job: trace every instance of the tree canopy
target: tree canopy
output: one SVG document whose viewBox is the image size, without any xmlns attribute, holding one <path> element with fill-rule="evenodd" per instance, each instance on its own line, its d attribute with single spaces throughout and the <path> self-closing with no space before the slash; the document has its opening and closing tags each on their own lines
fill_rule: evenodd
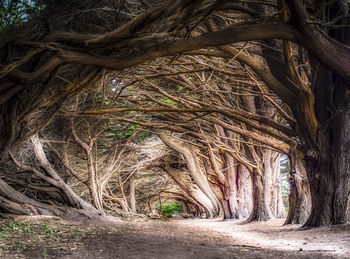
<svg viewBox="0 0 350 259">
<path fill-rule="evenodd" d="M 85 152 L 89 164 L 92 160 L 91 152 L 94 139 L 90 137 L 90 144 L 81 138 L 74 129 L 77 116 L 100 127 L 109 119 L 134 125 L 130 134 L 123 132 L 125 139 L 141 128 L 151 130 L 174 152 L 179 154 L 187 164 L 189 175 L 196 185 L 188 184 L 188 178 L 179 177 L 180 164 L 160 167 L 170 174 L 188 195 L 195 206 L 201 205 L 209 217 L 216 216 L 226 207 L 220 201 L 226 198 L 232 209 L 224 215 L 232 218 L 240 214 L 232 208 L 239 206 L 230 200 L 228 193 L 233 193 L 234 182 L 223 168 L 239 163 L 249 171 L 254 189 L 260 191 L 253 194 L 253 207 L 249 219 L 269 218 L 272 214 L 266 204 L 267 173 L 273 166 L 275 152 L 288 155 L 291 163 L 289 178 L 296 188 L 296 206 L 307 207 L 308 201 L 299 194 L 301 189 L 311 194 L 311 211 L 305 226 L 315 226 L 348 222 L 350 218 L 350 191 L 349 145 L 350 31 L 349 0 L 330 1 L 294 0 L 238 1 L 217 0 L 175 1 L 85 1 L 73 2 L 49 0 L 45 1 L 6 1 L 1 4 L 0 81 L 1 132 L 0 152 L 3 157 L 30 138 L 36 151 L 36 159 L 47 165 L 37 135 L 59 116 L 65 117 L 72 129 L 72 136 Z M 44 170 L 56 181 L 46 179 L 66 194 L 71 206 L 76 203 L 88 205 L 56 177 L 55 171 L 48 167 Z M 88 183 L 94 207 L 102 211 L 102 193 L 96 183 L 93 164 L 87 168 L 89 175 Z M 181 134 L 181 142 L 174 141 L 165 130 Z M 211 186 L 214 181 L 221 192 Z"/>
</svg>

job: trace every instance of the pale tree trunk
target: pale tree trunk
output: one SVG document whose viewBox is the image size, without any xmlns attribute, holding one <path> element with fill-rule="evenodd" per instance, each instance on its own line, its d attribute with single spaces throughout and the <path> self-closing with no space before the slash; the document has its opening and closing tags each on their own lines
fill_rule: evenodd
<svg viewBox="0 0 350 259">
<path fill-rule="evenodd" d="M 135 177 L 133 173 L 130 177 L 129 182 L 129 188 L 130 202 L 130 206 L 131 212 L 136 213 L 136 205 L 135 188 Z"/>
<path fill-rule="evenodd" d="M 252 210 L 253 203 L 252 202 L 252 181 L 251 176 L 248 169 L 243 165 L 238 165 L 237 167 L 236 178 L 238 201 L 238 207 L 240 211 L 240 218 L 247 218 Z"/>
<path fill-rule="evenodd" d="M 161 139 L 167 146 L 183 155 L 185 157 L 190 174 L 195 183 L 197 184 L 200 189 L 207 197 L 210 201 L 212 205 L 213 209 L 210 213 L 211 217 L 215 217 L 219 215 L 220 211 L 220 202 L 217 198 L 216 195 L 209 184 L 208 180 L 206 176 L 200 166 L 198 160 L 196 156 L 192 150 L 173 141 L 163 133 L 158 134 Z"/>
<path fill-rule="evenodd" d="M 274 173 L 273 170 L 273 166 L 271 156 L 272 158 L 272 151 L 268 149 L 262 151 L 263 153 L 263 194 L 264 196 L 263 203 L 268 204 L 268 208 L 266 210 L 269 215 L 269 218 L 274 218 L 270 205 L 271 203 L 271 192 L 272 178 Z"/>
<path fill-rule="evenodd" d="M 238 219 L 242 217 L 239 206 L 237 200 L 238 200 L 237 193 L 237 177 L 236 172 L 237 172 L 234 158 L 226 152 L 224 156 L 225 156 L 225 173 L 227 185 L 225 187 L 225 200 L 227 201 L 230 213 L 230 218 L 234 219 Z"/>
<path fill-rule="evenodd" d="M 272 172 L 271 165 L 271 150 L 254 147 L 250 147 L 248 156 L 258 164 L 258 169 L 254 168 L 251 173 L 252 183 L 252 209 L 249 217 L 246 222 L 257 221 L 265 221 L 274 218 L 270 208 L 270 196 L 271 176 Z M 258 114 L 268 118 L 273 118 L 274 114 L 274 109 L 271 104 L 261 98 L 250 96 L 240 96 L 243 102 L 250 112 L 254 114 Z M 259 164 L 261 163 L 260 159 L 263 159 L 263 165 Z M 255 131 L 254 128 L 250 130 Z"/>
<path fill-rule="evenodd" d="M 15 214 L 24 215 L 56 215 L 60 216 L 63 212 L 63 208 L 60 209 L 54 206 L 42 203 L 34 200 L 26 196 L 19 192 L 14 189 L 1 179 L 0 180 L 0 207 L 11 213 Z"/>
<path fill-rule="evenodd" d="M 85 201 L 76 194 L 73 191 L 62 179 L 48 160 L 45 154 L 44 150 L 40 141 L 37 135 L 34 135 L 31 139 L 34 148 L 34 152 L 37 159 L 40 165 L 46 172 L 50 178 L 49 182 L 58 188 L 65 196 L 68 200 L 69 204 L 75 208 L 94 211 L 95 210 L 91 204 Z"/>
<path fill-rule="evenodd" d="M 225 150 L 222 156 L 223 164 L 224 168 L 223 172 L 224 178 L 221 184 L 222 184 L 221 188 L 223 193 L 223 199 L 224 197 L 223 203 L 225 208 L 225 219 L 238 219 L 242 217 L 241 211 L 238 204 L 237 187 L 238 189 L 237 183 L 237 179 L 238 175 L 237 171 L 237 167 L 235 164 L 235 159 L 227 152 Z M 216 128 L 220 137 L 225 144 L 234 148 L 233 143 L 229 139 L 234 137 L 231 131 L 225 131 L 225 129 L 219 125 L 215 125 Z"/>
<path fill-rule="evenodd" d="M 273 218 L 269 205 L 269 201 L 265 199 L 267 198 L 266 192 L 267 192 L 271 191 L 263 186 L 266 181 L 264 175 L 260 175 L 256 170 L 257 169 L 253 169 L 252 177 L 253 191 L 253 207 L 249 217 L 246 222 L 257 221 L 265 221 L 270 219 Z"/>
<path fill-rule="evenodd" d="M 175 181 L 179 186 L 189 197 L 187 197 L 191 202 L 192 203 L 198 205 L 199 209 L 201 206 L 204 210 L 207 218 L 212 218 L 217 215 L 213 214 L 215 213 L 214 207 L 211 201 L 201 190 L 197 185 L 186 179 L 186 177 L 182 174 L 184 173 L 176 170 L 176 169 L 169 167 L 164 168 L 164 169 Z"/>
<path fill-rule="evenodd" d="M 92 202 L 96 209 L 100 210 L 98 211 L 103 211 L 102 198 L 102 192 L 100 187 L 98 183 L 96 168 L 94 162 L 93 156 L 91 151 L 92 147 L 92 143 L 89 145 L 80 139 L 77 134 L 74 125 L 73 119 L 71 119 L 71 128 L 73 137 L 76 142 L 84 151 L 86 155 L 87 160 L 88 174 L 88 185 Z"/>
<path fill-rule="evenodd" d="M 280 175 L 280 154 L 277 152 L 271 152 L 271 163 L 270 161 L 272 172 L 272 178 L 270 201 L 270 206 L 272 213 L 275 218 L 285 218 L 286 216 L 286 211 L 283 203 L 282 194 L 282 189 Z"/>
</svg>

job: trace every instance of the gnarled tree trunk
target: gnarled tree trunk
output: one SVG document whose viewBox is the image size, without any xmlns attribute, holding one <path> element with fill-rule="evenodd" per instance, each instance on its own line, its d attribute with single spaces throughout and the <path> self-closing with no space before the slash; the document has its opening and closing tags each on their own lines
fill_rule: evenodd
<svg viewBox="0 0 350 259">
<path fill-rule="evenodd" d="M 280 174 L 280 154 L 276 152 L 271 152 L 270 161 L 271 159 L 270 166 L 271 164 L 272 175 L 271 179 L 270 198 L 270 206 L 272 213 L 275 218 L 285 218 L 286 216 L 286 211 L 283 203 L 282 194 L 282 188 Z"/>
<path fill-rule="evenodd" d="M 71 118 L 71 124 L 72 134 L 74 139 L 77 143 L 84 151 L 86 155 L 87 160 L 88 176 L 88 185 L 92 202 L 96 209 L 100 210 L 98 211 L 103 211 L 102 198 L 102 191 L 98 181 L 97 176 L 96 168 L 94 162 L 93 156 L 91 151 L 93 142 L 89 145 L 80 139 L 76 132 L 74 125 L 73 118 Z"/>
<path fill-rule="evenodd" d="M 186 147 L 180 145 L 174 142 L 168 137 L 163 133 L 159 133 L 158 135 L 165 144 L 172 149 L 178 152 L 184 156 L 186 160 L 190 175 L 196 184 L 200 189 L 207 197 L 210 201 L 213 209 L 210 213 L 210 217 L 215 217 L 219 215 L 220 211 L 220 202 L 217 198 L 216 195 L 209 184 L 208 180 L 206 176 L 203 172 L 198 162 L 198 160 L 193 151 Z"/>
<path fill-rule="evenodd" d="M 207 219 L 208 218 L 212 218 L 217 215 L 213 213 L 215 213 L 215 209 L 211 201 L 201 190 L 197 185 L 189 181 L 184 177 L 183 173 L 173 168 L 169 167 L 165 167 L 164 169 L 175 181 L 184 192 L 187 193 L 192 200 L 191 202 L 203 208 L 206 214 Z"/>
<path fill-rule="evenodd" d="M 135 188 L 135 177 L 133 173 L 130 177 L 129 182 L 130 185 L 129 186 L 130 203 L 130 206 L 131 212 L 136 213 L 136 205 Z"/>
<path fill-rule="evenodd" d="M 1 179 L 0 180 L 0 207 L 9 212 L 14 214 L 25 215 L 61 215 L 63 212 L 63 208 L 60 209 L 54 206 L 42 203 L 34 200 L 26 196 L 19 192 L 14 189 Z"/>
<path fill-rule="evenodd" d="M 291 170 L 288 175 L 288 179 L 290 187 L 289 202 L 289 209 L 288 214 L 286 220 L 284 224 L 300 224 L 305 223 L 310 213 L 311 206 L 310 193 L 309 186 L 305 169 L 303 164 L 299 157 L 295 157 L 295 170 Z"/>
<path fill-rule="evenodd" d="M 253 169 L 252 177 L 253 191 L 253 207 L 249 217 L 246 222 L 257 221 L 265 221 L 270 219 L 273 218 L 269 205 L 269 200 L 266 200 L 267 196 L 268 197 L 265 193 L 271 191 L 265 187 L 264 184 L 266 181 L 264 175 L 260 175 L 256 170 L 257 169 Z"/>
</svg>

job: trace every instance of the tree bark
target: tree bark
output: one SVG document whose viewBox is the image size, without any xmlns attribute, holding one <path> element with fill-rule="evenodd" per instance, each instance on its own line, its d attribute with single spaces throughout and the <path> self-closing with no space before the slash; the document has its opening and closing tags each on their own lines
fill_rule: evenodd
<svg viewBox="0 0 350 259">
<path fill-rule="evenodd" d="M 215 217 L 219 215 L 220 211 L 220 202 L 217 198 L 210 185 L 206 176 L 203 172 L 198 162 L 197 158 L 192 151 L 188 148 L 180 145 L 174 142 L 168 137 L 163 133 L 159 133 L 158 135 L 165 144 L 172 149 L 178 152 L 184 156 L 187 162 L 188 169 L 191 176 L 200 189 L 208 198 L 211 202 L 213 207 L 213 211 L 211 213 L 211 217 Z"/>
<path fill-rule="evenodd" d="M 310 213 L 311 205 L 311 200 L 309 186 L 305 169 L 303 164 L 299 157 L 296 157 L 295 166 L 295 170 L 292 169 L 288 175 L 288 179 L 290 187 L 289 202 L 289 209 L 288 214 L 286 220 L 284 224 L 301 224 L 305 223 Z"/>
<path fill-rule="evenodd" d="M 54 183 L 55 186 L 61 190 L 63 194 L 68 198 L 69 204 L 75 208 L 95 211 L 94 207 L 89 203 L 85 201 L 76 194 L 73 191 L 61 178 L 54 168 L 48 160 L 46 156 L 43 148 L 38 136 L 34 135 L 31 139 L 34 148 L 34 152 L 37 159 L 41 166 L 51 178 L 50 183 Z"/>
<path fill-rule="evenodd" d="M 251 176 L 248 169 L 244 166 L 239 164 L 236 168 L 236 181 L 237 191 L 238 201 L 237 199 L 238 206 L 240 213 L 240 218 L 248 218 L 249 215 L 252 210 L 253 203 L 252 202 L 252 181 Z"/>
<path fill-rule="evenodd" d="M 169 167 L 167 167 L 163 169 L 172 177 L 182 190 L 186 192 L 193 201 L 193 204 L 197 204 L 201 207 L 204 208 L 206 215 L 207 218 L 212 218 L 217 215 L 214 207 L 211 201 L 201 190 L 197 185 L 190 182 L 185 178 L 181 172 L 176 170 L 176 169 Z"/>
<path fill-rule="evenodd" d="M 276 152 L 271 152 L 270 163 L 272 172 L 270 194 L 270 206 L 272 213 L 275 218 L 285 218 L 286 216 L 286 211 L 283 203 L 282 194 L 282 189 L 280 175 L 280 154 Z"/>
<path fill-rule="evenodd" d="M 92 143 L 89 145 L 80 139 L 77 134 L 75 129 L 74 124 L 73 118 L 71 118 L 71 128 L 73 137 L 76 142 L 84 151 L 86 155 L 87 160 L 88 176 L 88 185 L 92 202 L 95 208 L 100 211 L 103 211 L 102 198 L 102 192 L 100 187 L 98 183 L 96 168 L 94 164 L 94 161 L 92 153 L 91 154 Z"/>
<path fill-rule="evenodd" d="M 0 207 L 11 213 L 15 214 L 24 215 L 62 215 L 63 211 L 56 207 L 36 201 L 26 196 L 19 192 L 14 189 L 1 179 L 0 180 Z"/>
<path fill-rule="evenodd" d="M 130 199 L 130 206 L 131 212 L 136 213 L 136 205 L 135 188 L 135 177 L 133 173 L 130 177 L 129 181 L 130 187 L 129 185 Z"/>
<path fill-rule="evenodd" d="M 252 177 L 253 191 L 253 207 L 249 217 L 246 222 L 257 221 L 266 221 L 273 218 L 269 205 L 269 200 L 265 199 L 269 196 L 265 193 L 271 191 L 268 189 L 264 187 L 267 187 L 263 184 L 266 182 L 264 175 L 259 175 L 257 171 L 253 169 Z"/>
</svg>

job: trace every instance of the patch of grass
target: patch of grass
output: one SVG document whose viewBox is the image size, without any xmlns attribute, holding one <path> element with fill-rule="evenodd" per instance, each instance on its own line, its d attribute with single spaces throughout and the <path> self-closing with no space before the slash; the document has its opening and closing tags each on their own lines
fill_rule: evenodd
<svg viewBox="0 0 350 259">
<path fill-rule="evenodd" d="M 74 238 L 78 238 L 82 237 L 84 233 L 83 230 L 79 229 L 77 229 L 73 234 Z"/>
<path fill-rule="evenodd" d="M 3 240 L 13 233 L 23 233 L 24 231 L 29 232 L 27 231 L 32 229 L 31 228 L 30 224 L 26 225 L 19 221 L 13 220 L 8 225 L 4 225 L 0 226 L 0 240 Z"/>
<path fill-rule="evenodd" d="M 23 223 L 15 220 L 14 220 L 9 224 L 8 228 L 10 232 L 21 232 L 24 230 L 24 226 Z"/>
<path fill-rule="evenodd" d="M 44 224 L 42 229 L 45 233 L 47 238 L 52 239 L 56 241 L 59 241 L 59 237 L 56 235 L 57 231 L 58 230 L 46 224 Z"/>
</svg>

